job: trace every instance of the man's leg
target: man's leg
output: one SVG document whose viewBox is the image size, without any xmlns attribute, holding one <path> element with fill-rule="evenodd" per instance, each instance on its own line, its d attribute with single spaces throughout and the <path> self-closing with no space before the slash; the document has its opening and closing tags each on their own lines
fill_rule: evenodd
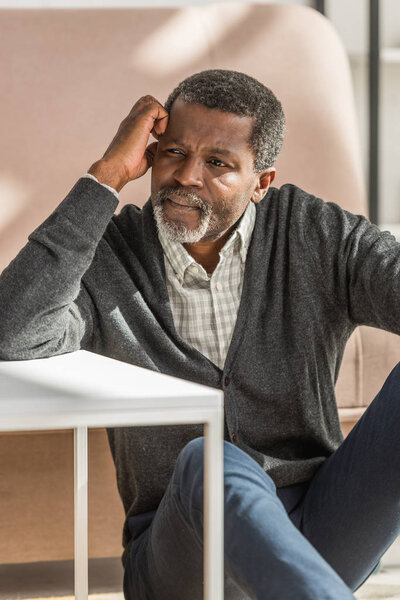
<svg viewBox="0 0 400 600">
<path fill-rule="evenodd" d="M 299 528 L 353 591 L 357 590 L 374 569 L 382 555 L 393 542 L 400 531 L 400 362 L 390 374 L 382 389 L 341 445 L 323 464 L 313 478 L 302 503 L 295 511 L 293 517 L 298 523 Z"/>
<path fill-rule="evenodd" d="M 278 497 L 274 482 L 250 456 L 229 442 L 224 442 L 225 530 L 225 600 L 317 600 L 347 600 L 353 597 L 349 589 L 335 572 L 299 531 L 289 518 L 284 505 Z M 203 600 L 203 471 L 204 437 L 190 441 L 179 454 L 172 478 L 150 526 L 142 535 L 130 555 L 125 574 L 125 593 L 128 600 Z"/>
</svg>

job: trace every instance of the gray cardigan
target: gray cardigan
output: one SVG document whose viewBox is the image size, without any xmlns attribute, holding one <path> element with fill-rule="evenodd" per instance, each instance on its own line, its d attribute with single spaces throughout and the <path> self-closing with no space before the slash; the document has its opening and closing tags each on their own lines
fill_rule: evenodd
<svg viewBox="0 0 400 600">
<path fill-rule="evenodd" d="M 29 241 L 0 277 L 0 358 L 7 360 L 31 359 L 69 352 L 82 348 L 140 366 L 225 390 L 225 439 L 232 441 L 259 463 L 279 487 L 308 480 L 343 440 L 335 401 L 334 388 L 347 339 L 358 324 L 368 324 L 400 334 L 399 272 L 400 266 L 400 246 L 388 232 L 381 232 L 363 216 L 355 216 L 333 203 L 327 203 L 290 184 L 270 189 L 262 202 L 256 205 L 256 223 L 247 256 L 242 296 L 234 332 L 223 371 L 182 338 L 175 329 L 166 286 L 163 253 L 157 233 L 150 199 L 141 210 L 134 205 L 125 206 L 119 215 L 113 215 L 118 202 L 111 192 L 92 180 L 82 177 L 55 211 L 29 237 Z M 127 516 L 156 509 L 166 488 L 180 450 L 193 438 L 203 435 L 203 425 L 118 427 L 107 431 L 117 472 L 118 486 Z M 124 546 L 129 544 L 129 530 L 124 528 Z"/>
</svg>

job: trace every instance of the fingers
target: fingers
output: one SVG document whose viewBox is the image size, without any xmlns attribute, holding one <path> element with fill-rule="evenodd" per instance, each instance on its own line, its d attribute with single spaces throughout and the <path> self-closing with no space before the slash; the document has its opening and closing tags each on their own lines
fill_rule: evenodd
<svg viewBox="0 0 400 600">
<path fill-rule="evenodd" d="M 168 114 L 164 116 L 163 116 L 158 119 L 155 119 L 153 129 L 152 127 L 151 133 L 158 141 L 165 131 L 168 123 L 168 119 L 169 115 Z"/>
<path fill-rule="evenodd" d="M 132 108 L 127 118 L 136 117 L 140 115 L 149 119 L 150 132 L 157 140 L 165 132 L 168 122 L 169 113 L 168 113 L 157 99 L 150 95 L 146 95 L 139 99 Z"/>
<path fill-rule="evenodd" d="M 158 142 L 151 142 L 147 147 L 145 153 L 146 158 L 147 162 L 147 168 L 149 168 L 152 166 L 156 152 L 157 152 Z"/>
</svg>

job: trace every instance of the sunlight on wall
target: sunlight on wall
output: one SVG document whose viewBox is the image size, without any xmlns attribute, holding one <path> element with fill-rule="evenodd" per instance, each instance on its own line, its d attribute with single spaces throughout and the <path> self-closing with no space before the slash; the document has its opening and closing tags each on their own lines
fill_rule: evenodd
<svg viewBox="0 0 400 600">
<path fill-rule="evenodd" d="M 218 5 L 195 7 L 180 10 L 166 23 L 134 50 L 132 57 L 132 64 L 135 69 L 164 77 L 183 69 L 209 52 L 210 46 L 219 41 L 251 11 L 251 5 L 231 3 L 227 4 L 223 3 Z M 193 29 L 193 22 L 199 22 L 199 28 Z M 186 30 L 186 36 L 181 35 Z M 178 30 L 180 35 L 175 35 Z"/>
<path fill-rule="evenodd" d="M 29 194 L 28 188 L 16 180 L 8 176 L 0 176 L 0 230 L 5 229 L 17 215 L 28 200 Z"/>
</svg>

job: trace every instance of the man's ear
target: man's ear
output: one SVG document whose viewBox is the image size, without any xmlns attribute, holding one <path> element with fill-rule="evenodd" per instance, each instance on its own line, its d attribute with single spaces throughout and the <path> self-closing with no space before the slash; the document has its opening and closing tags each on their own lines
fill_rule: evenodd
<svg viewBox="0 0 400 600">
<path fill-rule="evenodd" d="M 259 203 L 265 195 L 269 187 L 275 179 L 276 173 L 276 167 L 270 167 L 265 170 L 257 174 L 256 188 L 254 189 L 251 200 L 255 203 Z"/>
</svg>

